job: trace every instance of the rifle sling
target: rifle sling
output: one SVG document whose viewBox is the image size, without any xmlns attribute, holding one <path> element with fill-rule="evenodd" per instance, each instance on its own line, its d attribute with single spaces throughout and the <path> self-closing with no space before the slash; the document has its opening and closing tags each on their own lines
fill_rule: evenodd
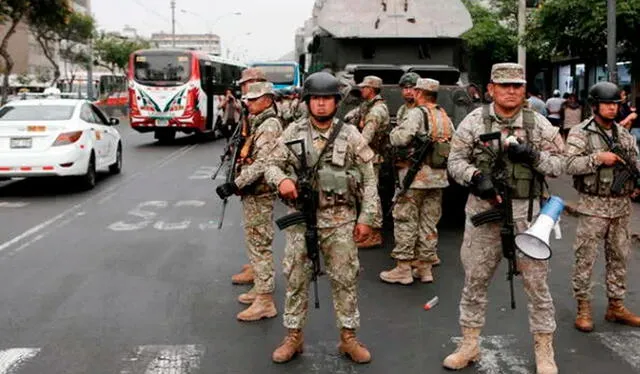
<svg viewBox="0 0 640 374">
<path fill-rule="evenodd" d="M 323 157 L 326 152 L 337 138 L 343 126 L 343 123 L 340 119 L 336 124 L 329 137 L 327 142 L 320 152 L 316 161 L 312 168 L 311 172 L 315 173 Z"/>
</svg>

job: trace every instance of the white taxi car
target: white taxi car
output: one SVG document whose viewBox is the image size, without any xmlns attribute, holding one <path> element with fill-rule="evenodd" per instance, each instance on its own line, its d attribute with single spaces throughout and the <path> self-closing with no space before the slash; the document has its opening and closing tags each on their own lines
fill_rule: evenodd
<svg viewBox="0 0 640 374">
<path fill-rule="evenodd" d="M 50 176 L 74 177 L 83 189 L 92 189 L 96 183 L 96 171 L 107 171 L 114 174 L 120 173 L 122 166 L 122 145 L 121 136 L 114 126 L 120 124 L 117 118 L 107 118 L 103 112 L 89 101 L 78 99 L 58 99 L 44 98 L 11 102 L 0 108 L 0 178 L 22 178 Z"/>
</svg>

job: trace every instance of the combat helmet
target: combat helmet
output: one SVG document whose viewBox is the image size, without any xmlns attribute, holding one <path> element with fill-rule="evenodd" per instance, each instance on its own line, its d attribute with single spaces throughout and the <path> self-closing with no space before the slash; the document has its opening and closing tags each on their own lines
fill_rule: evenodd
<svg viewBox="0 0 640 374">
<path fill-rule="evenodd" d="M 622 103 L 621 91 L 617 85 L 613 83 L 609 82 L 600 82 L 595 84 L 590 88 L 589 93 L 588 99 L 591 105 L 595 105 L 599 103 Z"/>
<path fill-rule="evenodd" d="M 340 101 L 342 97 L 340 89 L 340 84 L 337 78 L 335 78 L 332 74 L 325 72 L 318 72 L 312 74 L 305 80 L 303 90 L 302 98 L 306 103 L 310 100 L 311 96 L 332 96 L 336 97 L 336 101 Z"/>
</svg>

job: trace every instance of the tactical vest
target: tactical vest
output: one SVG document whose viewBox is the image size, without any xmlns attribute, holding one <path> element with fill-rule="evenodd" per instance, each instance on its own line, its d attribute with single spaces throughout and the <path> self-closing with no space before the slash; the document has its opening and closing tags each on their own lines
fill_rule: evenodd
<svg viewBox="0 0 640 374">
<path fill-rule="evenodd" d="M 384 158 L 388 154 L 389 150 L 389 141 L 388 132 L 380 129 L 374 134 L 373 138 L 369 144 L 369 147 L 374 151 L 376 155 L 380 155 Z M 367 102 L 364 106 L 360 111 L 358 120 L 356 124 L 361 133 L 363 131 L 365 124 L 364 120 L 371 109 L 379 102 L 385 103 L 384 99 L 378 98 L 371 102 Z"/>
<path fill-rule="evenodd" d="M 254 161 L 251 155 L 253 154 L 255 145 L 254 143 L 255 129 L 252 129 L 251 134 L 247 136 L 243 145 L 239 153 L 237 164 L 237 176 L 240 173 L 244 165 L 251 165 Z M 266 183 L 266 182 L 263 176 L 256 181 L 242 190 L 242 194 L 248 194 L 255 195 L 267 193 L 273 191 L 273 188 Z M 275 111 L 265 116 L 260 124 L 260 125 L 271 118 L 276 118 L 281 121 L 276 111 Z"/>
<path fill-rule="evenodd" d="M 595 173 L 573 176 L 574 186 L 579 192 L 591 195 L 604 197 L 613 196 L 627 196 L 634 191 L 634 181 L 632 177 L 625 183 L 619 195 L 614 195 L 611 190 L 612 185 L 615 178 L 620 169 L 614 166 L 610 166 L 600 165 Z M 598 150 L 605 149 L 610 152 L 612 145 L 618 143 L 618 129 L 616 124 L 612 128 L 611 144 L 604 139 L 609 136 L 592 120 L 587 123 L 583 128 L 588 134 L 588 153 L 590 154 Z M 593 130 L 588 128 L 592 123 L 597 127 Z"/>
<path fill-rule="evenodd" d="M 436 115 L 432 115 L 430 111 L 422 106 L 416 106 L 423 114 L 423 126 L 419 130 L 414 139 L 408 146 L 396 148 L 396 163 L 400 166 L 406 165 L 406 161 L 416 152 L 418 147 L 417 138 L 423 136 L 428 138 L 433 142 L 426 158 L 423 163 L 434 169 L 446 169 L 450 150 L 450 142 L 453 134 L 450 131 L 449 127 L 445 121 L 446 112 L 438 106 L 436 106 Z"/>
<path fill-rule="evenodd" d="M 511 190 L 511 197 L 515 199 L 527 199 L 541 196 L 544 182 L 544 177 L 538 173 L 534 172 L 533 167 L 523 163 L 514 163 L 510 161 L 505 152 L 501 154 L 507 171 L 507 183 Z M 494 165 L 494 160 L 489 152 L 484 151 L 476 156 L 475 163 L 476 167 L 485 175 L 491 175 Z M 535 126 L 535 114 L 531 109 L 523 108 L 522 113 L 523 127 L 526 133 L 527 142 L 530 142 L 532 138 L 532 132 Z M 483 122 L 485 129 L 485 133 L 492 133 L 492 120 L 490 116 L 489 106 L 485 105 L 482 111 Z M 509 132 L 508 136 L 514 135 L 516 128 L 508 127 Z"/>
<path fill-rule="evenodd" d="M 323 154 L 318 163 L 314 187 L 319 191 L 319 208 L 322 209 L 335 206 L 344 205 L 355 207 L 361 198 L 362 176 L 355 164 L 355 155 L 348 153 L 348 131 L 345 123 L 333 143 L 325 146 L 329 147 Z M 306 125 L 299 126 L 297 139 L 306 139 L 307 158 L 309 166 L 313 166 L 321 150 L 316 150 L 313 146 L 312 133 L 309 128 L 311 125 L 307 120 Z"/>
</svg>

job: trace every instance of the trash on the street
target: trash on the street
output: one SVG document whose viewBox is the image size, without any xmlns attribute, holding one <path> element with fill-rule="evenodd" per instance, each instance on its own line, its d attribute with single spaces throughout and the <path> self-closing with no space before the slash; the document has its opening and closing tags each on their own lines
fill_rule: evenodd
<svg viewBox="0 0 640 374">
<path fill-rule="evenodd" d="M 430 300 L 424 305 L 424 309 L 426 310 L 430 310 L 431 309 L 438 304 L 439 300 L 440 299 L 436 296 Z"/>
</svg>

